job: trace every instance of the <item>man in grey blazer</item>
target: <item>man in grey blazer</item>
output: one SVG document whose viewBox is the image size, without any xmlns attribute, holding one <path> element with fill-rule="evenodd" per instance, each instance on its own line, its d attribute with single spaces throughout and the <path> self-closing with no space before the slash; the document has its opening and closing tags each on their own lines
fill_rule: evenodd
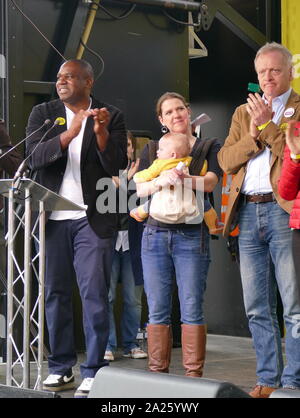
<svg viewBox="0 0 300 418">
<path fill-rule="evenodd" d="M 103 213 L 97 210 L 97 201 L 103 192 L 97 183 L 103 179 L 109 181 L 127 166 L 127 138 L 123 114 L 115 107 L 98 101 L 90 95 L 94 80 L 92 66 L 83 60 L 69 60 L 62 65 L 58 72 L 56 87 L 59 99 L 35 106 L 30 115 L 27 128 L 27 135 L 34 131 L 48 118 L 53 122 L 58 119 L 60 124 L 54 127 L 41 143 L 37 145 L 47 130 L 41 131 L 31 136 L 26 145 L 26 153 L 29 157 L 29 164 L 36 177 L 37 182 L 82 206 L 84 210 L 75 212 L 53 211 L 47 214 L 46 231 L 46 261 L 45 294 L 46 318 L 48 329 L 51 354 L 48 359 L 50 374 L 43 383 L 44 389 L 54 391 L 63 390 L 74 387 L 74 378 L 72 368 L 77 362 L 74 343 L 72 305 L 72 280 L 75 272 L 81 297 L 83 313 L 83 326 L 86 344 L 86 361 L 81 366 L 81 375 L 83 380 L 74 397 L 87 397 L 95 375 L 98 369 L 109 363 L 103 358 L 108 338 L 109 327 L 108 308 L 108 296 L 112 255 L 117 223 L 116 213 Z"/>
</svg>

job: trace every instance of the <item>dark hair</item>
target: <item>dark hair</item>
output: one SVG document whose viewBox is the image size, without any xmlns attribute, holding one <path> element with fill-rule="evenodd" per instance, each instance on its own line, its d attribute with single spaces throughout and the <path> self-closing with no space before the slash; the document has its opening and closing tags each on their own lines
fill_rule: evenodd
<svg viewBox="0 0 300 418">
<path fill-rule="evenodd" d="M 135 139 L 135 138 L 131 131 L 129 130 L 127 130 L 127 139 L 128 137 L 131 141 L 132 143 Z"/>
<path fill-rule="evenodd" d="M 74 63 L 80 66 L 80 67 L 88 76 L 90 78 L 94 79 L 94 72 L 93 68 L 90 63 L 84 60 L 80 59 L 71 59 L 66 61 L 61 65 L 63 65 L 67 63 Z"/>
<path fill-rule="evenodd" d="M 186 100 L 181 94 L 174 92 L 166 92 L 159 98 L 156 104 L 156 113 L 158 117 L 161 116 L 161 109 L 163 102 L 169 99 L 178 99 L 182 101 L 185 107 L 189 108 L 190 107 L 188 102 Z"/>
</svg>

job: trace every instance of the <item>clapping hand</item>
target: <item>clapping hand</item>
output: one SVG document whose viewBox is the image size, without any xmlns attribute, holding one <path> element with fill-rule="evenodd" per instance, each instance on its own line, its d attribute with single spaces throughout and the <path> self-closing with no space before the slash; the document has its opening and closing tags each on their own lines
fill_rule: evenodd
<svg viewBox="0 0 300 418">
<path fill-rule="evenodd" d="M 94 108 L 96 109 L 91 109 L 91 113 L 94 120 L 94 131 L 96 135 L 102 135 L 107 132 L 107 126 L 110 120 L 110 115 L 109 111 L 105 108 L 100 108 L 102 109 Z"/>
<path fill-rule="evenodd" d="M 272 100 L 271 98 L 267 104 L 258 93 L 255 94 L 249 94 L 247 101 L 248 103 L 246 109 L 251 118 L 250 129 L 250 134 L 253 138 L 257 138 L 259 134 L 257 127 L 262 125 L 268 122 L 272 119 L 274 113 L 272 110 Z"/>
<path fill-rule="evenodd" d="M 133 161 L 130 165 L 129 169 L 128 170 L 127 176 L 128 180 L 131 180 L 138 170 L 140 162 L 140 161 L 139 157 L 135 162 Z"/>
<path fill-rule="evenodd" d="M 300 154 L 300 139 L 299 135 L 300 131 L 300 122 L 293 120 L 289 122 L 288 123 L 288 124 L 286 132 L 286 142 L 291 152 L 292 153 L 298 155 Z"/>
</svg>

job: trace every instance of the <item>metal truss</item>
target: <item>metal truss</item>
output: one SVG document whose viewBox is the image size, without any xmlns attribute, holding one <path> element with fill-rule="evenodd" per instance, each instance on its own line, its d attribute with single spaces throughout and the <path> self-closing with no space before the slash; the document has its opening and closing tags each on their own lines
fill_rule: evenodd
<svg viewBox="0 0 300 418">
<path fill-rule="evenodd" d="M 243 17 L 232 7 L 224 0 L 202 0 L 200 5 L 201 11 L 201 26 L 205 31 L 209 30 L 215 17 L 219 20 L 248 45 L 255 50 L 257 49 L 266 43 L 266 37 L 263 33 L 250 23 Z"/>
<path fill-rule="evenodd" d="M 40 390 L 42 386 L 43 363 L 45 350 L 43 345 L 44 337 L 44 288 L 45 266 L 45 211 L 62 210 L 82 210 L 83 208 L 42 186 L 30 179 L 23 178 L 16 180 L 0 180 L 0 193 L 8 198 L 8 225 L 7 248 L 7 351 L 6 374 L 6 385 L 15 386 L 26 389 L 31 388 Z M 23 250 L 22 263 L 18 259 L 20 240 L 23 244 Z M 32 224 L 32 211 L 37 213 L 37 220 Z M 30 383 L 30 377 L 34 376 L 34 381 Z M 33 246 L 36 250 L 33 255 Z"/>
<path fill-rule="evenodd" d="M 25 212 L 15 201 L 13 188 L 9 192 L 9 204 L 8 215 L 9 219 L 7 244 L 8 248 L 7 269 L 7 347 L 6 380 L 7 385 L 25 388 L 41 389 L 44 354 L 44 244 L 42 241 L 44 236 L 43 226 L 45 213 L 42 206 L 37 220 L 31 229 L 30 192 L 26 191 L 25 202 Z M 20 235 L 23 235 L 24 261 L 20 263 L 17 254 L 17 248 L 20 242 Z M 33 245 L 39 251 L 32 257 Z M 34 381 L 30 383 L 30 376 L 34 376 Z M 34 295 L 32 289 L 36 289 L 38 294 Z M 20 342 L 20 334 L 22 334 L 22 339 Z"/>
</svg>

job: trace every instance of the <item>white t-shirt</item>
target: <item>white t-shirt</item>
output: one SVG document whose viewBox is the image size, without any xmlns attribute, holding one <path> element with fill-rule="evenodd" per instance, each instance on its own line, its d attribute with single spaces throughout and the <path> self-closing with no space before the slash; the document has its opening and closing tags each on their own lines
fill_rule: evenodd
<svg viewBox="0 0 300 418">
<path fill-rule="evenodd" d="M 80 166 L 82 142 L 87 119 L 82 122 L 82 126 L 78 136 L 71 141 L 68 147 L 68 156 L 66 169 L 59 193 L 60 195 L 81 206 L 87 208 L 84 204 L 81 181 L 81 171 Z M 78 219 L 86 216 L 86 210 L 80 211 L 53 211 L 48 219 L 55 220 Z M 67 128 L 69 128 L 75 115 L 69 108 L 65 107 L 66 110 Z M 89 107 L 91 107 L 91 102 Z"/>
</svg>

